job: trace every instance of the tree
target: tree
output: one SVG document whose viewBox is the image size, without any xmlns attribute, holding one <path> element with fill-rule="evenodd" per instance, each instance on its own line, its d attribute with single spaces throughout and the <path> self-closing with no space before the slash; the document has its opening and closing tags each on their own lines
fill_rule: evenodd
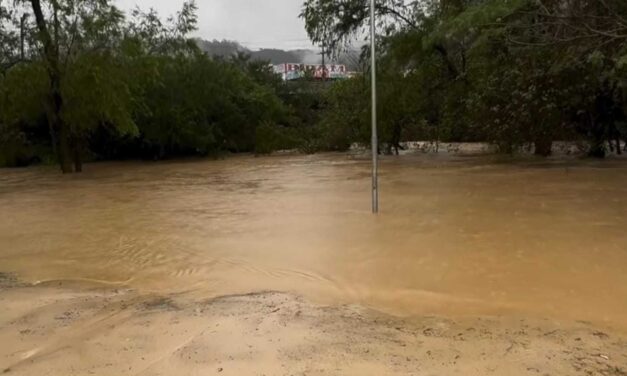
<svg viewBox="0 0 627 376">
<path fill-rule="evenodd" d="M 626 60 L 627 7 L 623 1 L 613 0 L 588 1 L 510 0 L 399 1 L 379 0 L 375 4 L 380 33 L 377 43 L 380 47 L 381 104 L 385 100 L 387 84 L 398 99 L 410 94 L 410 101 L 389 102 L 394 109 L 384 117 L 382 134 L 385 138 L 386 120 L 392 121 L 396 115 L 412 120 L 409 128 L 426 130 L 429 138 L 456 141 L 489 140 L 499 145 L 501 151 L 512 152 L 524 146 L 533 145 L 537 155 L 551 154 L 553 140 L 558 138 L 571 139 L 577 134 L 590 139 L 590 155 L 603 156 L 608 142 L 611 150 L 620 151 L 620 140 L 625 138 L 624 131 L 625 118 L 624 65 Z M 368 0 L 333 1 L 329 0 L 306 0 L 301 15 L 306 20 L 306 27 L 312 41 L 325 44 L 333 51 L 341 50 L 348 42 L 363 35 L 368 19 Z M 391 126 L 392 135 L 398 134 L 399 126 Z"/>
<path fill-rule="evenodd" d="M 322 138 L 321 142 L 325 149 L 341 151 L 346 151 L 354 142 L 365 144 L 368 142 L 370 133 L 368 126 L 369 122 L 368 91 L 368 83 L 364 77 L 356 77 L 351 79 L 335 83 L 328 91 L 325 95 L 325 103 L 326 103 L 320 123 Z"/>
<path fill-rule="evenodd" d="M 618 122 L 626 116 L 623 107 L 625 100 L 621 87 L 620 64 L 627 50 L 627 4 L 619 0 L 601 0 L 593 2 L 581 0 L 573 0 L 568 2 L 552 1 L 529 2 L 508 20 L 505 27 L 507 40 L 510 44 L 528 50 L 553 52 L 549 58 L 551 71 L 569 79 L 561 82 L 560 91 L 570 90 L 572 97 L 565 105 L 565 116 L 575 123 L 575 128 L 590 139 L 590 155 L 602 157 L 606 154 L 606 142 L 620 154 L 620 139 L 627 135 L 621 133 Z M 612 146 L 615 141 L 616 147 Z"/>
<path fill-rule="evenodd" d="M 20 61 L 20 57 L 19 53 L 20 49 L 20 36 L 16 30 L 15 20 L 16 20 L 15 14 L 17 10 L 6 7 L 0 1 L 0 74 L 4 75 L 8 69 Z"/>
<path fill-rule="evenodd" d="M 130 118 L 128 97 L 123 75 L 113 73 L 124 71 L 113 62 L 122 36 L 123 14 L 106 0 L 48 0 L 43 7 L 41 0 L 29 0 L 35 24 L 35 35 L 41 58 L 47 72 L 48 88 L 44 106 L 48 122 L 53 147 L 56 151 L 61 169 L 63 173 L 78 172 L 82 171 L 82 151 L 85 129 L 92 127 L 101 122 L 108 122 L 125 131 L 133 132 L 135 127 Z"/>
</svg>

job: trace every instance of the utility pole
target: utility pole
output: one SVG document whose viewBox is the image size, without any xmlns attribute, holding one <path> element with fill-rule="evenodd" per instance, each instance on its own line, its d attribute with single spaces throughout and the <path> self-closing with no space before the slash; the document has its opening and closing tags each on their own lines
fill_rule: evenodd
<svg viewBox="0 0 627 376">
<path fill-rule="evenodd" d="M 378 145 L 377 122 L 377 110 L 376 59 L 376 34 L 375 11 L 375 0 L 370 0 L 370 29 L 371 51 L 371 71 L 372 111 L 371 109 L 372 117 L 372 183 L 372 212 L 376 215 L 379 211 L 378 173 Z"/>
<path fill-rule="evenodd" d="M 25 60 L 25 24 L 28 16 L 26 13 L 22 15 L 20 22 L 20 56 L 21 60 Z"/>
<path fill-rule="evenodd" d="M 326 81 L 326 77 L 325 72 L 326 74 L 325 56 L 325 45 L 323 41 L 321 54 L 322 60 L 322 78 L 321 78 L 323 82 Z"/>
</svg>

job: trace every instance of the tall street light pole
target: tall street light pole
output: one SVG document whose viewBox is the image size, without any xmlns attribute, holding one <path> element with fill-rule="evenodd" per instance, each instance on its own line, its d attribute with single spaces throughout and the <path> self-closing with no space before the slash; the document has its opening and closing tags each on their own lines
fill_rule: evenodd
<svg viewBox="0 0 627 376">
<path fill-rule="evenodd" d="M 21 18 L 20 23 L 20 56 L 21 60 L 25 60 L 25 26 L 28 15 L 27 13 L 24 13 Z"/>
<path fill-rule="evenodd" d="M 375 0 L 370 0 L 370 29 L 371 51 L 371 73 L 372 111 L 371 109 L 372 117 L 372 200 L 372 213 L 377 214 L 379 210 L 378 174 L 378 146 L 377 123 L 377 118 L 376 65 L 376 34 L 375 11 Z"/>
</svg>

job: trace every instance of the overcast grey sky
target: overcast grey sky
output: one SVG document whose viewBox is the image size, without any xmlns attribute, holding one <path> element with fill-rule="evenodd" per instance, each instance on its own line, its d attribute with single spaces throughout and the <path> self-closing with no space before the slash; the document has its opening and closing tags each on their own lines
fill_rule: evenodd
<svg viewBox="0 0 627 376">
<path fill-rule="evenodd" d="M 236 40 L 250 49 L 269 48 L 295 49 L 300 48 L 311 48 L 302 20 L 298 18 L 303 1 L 299 0 L 197 0 L 199 21 L 198 30 L 194 35 L 207 39 L 225 39 Z M 155 8 L 164 18 L 180 9 L 185 0 L 115 0 L 121 8 L 127 10 L 138 6 L 143 9 Z"/>
</svg>

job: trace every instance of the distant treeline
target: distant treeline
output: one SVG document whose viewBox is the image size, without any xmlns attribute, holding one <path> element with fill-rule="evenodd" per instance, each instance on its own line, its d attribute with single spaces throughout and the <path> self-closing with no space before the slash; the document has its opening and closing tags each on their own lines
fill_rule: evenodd
<svg viewBox="0 0 627 376">
<path fill-rule="evenodd" d="M 550 154 L 553 140 L 575 140 L 587 143 L 589 155 L 603 157 L 609 152 L 620 153 L 621 140 L 627 139 L 627 0 L 422 0 L 418 1 L 376 0 L 376 10 L 379 33 L 379 91 L 382 135 L 381 139 L 388 152 L 405 139 L 436 139 L 448 141 L 490 141 L 504 152 L 512 152 L 528 146 L 541 156 Z M 356 37 L 361 37 L 370 20 L 366 0 L 306 0 L 302 14 L 311 39 L 333 51 L 340 51 Z M 363 79 L 339 83 L 330 93 L 329 109 L 322 118 L 333 129 L 344 128 L 348 139 L 369 141 L 368 112 L 368 81 Z"/>
<path fill-rule="evenodd" d="M 154 11 L 124 14 L 108 0 L 30 0 L 23 2 L 0 3 L 0 166 L 18 166 L 39 163 L 59 163 L 63 172 L 81 171 L 83 160 L 140 158 L 154 159 L 239 152 L 266 153 L 281 149 L 299 149 L 304 152 L 347 149 L 353 142 L 368 144 L 370 111 L 368 74 L 338 83 L 284 83 L 267 65 L 273 57 L 253 58 L 250 52 L 231 42 L 202 42 L 188 37 L 196 26 L 196 4 L 187 2 L 179 13 L 163 21 Z M 427 0 L 408 4 L 394 0 L 379 0 L 377 7 L 380 35 L 380 152 L 394 152 L 405 140 L 490 141 L 503 152 L 513 152 L 531 144 L 539 155 L 549 155 L 554 140 L 586 141 L 593 156 L 619 151 L 620 140 L 626 139 L 627 27 L 627 4 L 620 0 L 608 0 L 593 4 L 587 1 L 483 0 Z M 367 19 L 367 0 L 307 0 L 301 13 L 312 41 L 325 46 L 330 55 L 340 56 L 353 38 L 362 36 Z M 368 49 L 361 51 L 362 61 L 367 62 Z"/>
<path fill-rule="evenodd" d="M 155 12 L 124 14 L 108 0 L 63 0 L 42 2 L 34 0 L 13 6 L 0 4 L 0 165 L 11 166 L 58 162 L 64 172 L 81 171 L 83 160 L 138 158 L 158 159 L 192 155 L 214 155 L 226 152 L 269 152 L 276 149 L 300 147 L 304 150 L 312 150 L 311 142 L 305 141 L 317 119 L 315 113 L 319 107 L 320 87 L 300 88 L 298 83 L 287 87 L 264 61 L 253 61 L 245 52 L 219 58 L 209 57 L 188 35 L 196 26 L 196 8 L 194 2 L 186 3 L 178 14 L 164 22 Z"/>
</svg>

